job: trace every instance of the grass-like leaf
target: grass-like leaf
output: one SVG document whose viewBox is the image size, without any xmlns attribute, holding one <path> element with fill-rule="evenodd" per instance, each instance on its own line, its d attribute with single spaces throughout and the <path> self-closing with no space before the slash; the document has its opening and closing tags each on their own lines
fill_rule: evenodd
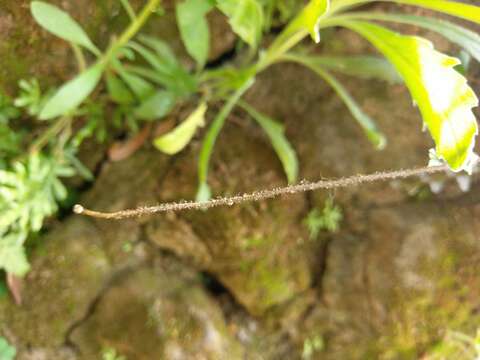
<svg viewBox="0 0 480 360">
<path fill-rule="evenodd" d="M 294 61 L 307 67 L 324 79 L 336 92 L 348 108 L 353 116 L 359 123 L 368 138 L 377 149 L 383 149 L 386 144 L 386 138 L 378 129 L 372 118 L 364 112 L 340 82 L 325 69 L 320 62 L 318 62 L 316 57 L 310 57 L 301 55 L 287 54 L 282 59 L 289 61 Z"/>
<path fill-rule="evenodd" d="M 478 106 L 478 99 L 464 77 L 453 68 L 461 62 L 457 59 L 447 56 L 435 50 L 430 42 L 422 38 L 414 36 L 404 36 L 380 26 L 360 21 L 345 21 L 344 25 L 359 33 L 367 39 L 391 61 L 403 78 L 422 114 L 424 120 L 436 144 L 436 154 L 447 162 L 451 169 L 455 171 L 466 170 L 473 153 L 473 147 L 478 130 L 477 123 L 471 108 Z"/>
<path fill-rule="evenodd" d="M 31 12 L 37 23 L 50 32 L 63 39 L 70 42 L 84 47 L 96 55 L 100 55 L 100 52 L 79 24 L 67 13 L 55 6 L 41 1 L 33 1 L 31 4 Z"/>
<path fill-rule="evenodd" d="M 254 81 L 253 79 L 247 79 L 227 101 L 213 121 L 204 139 L 200 153 L 198 167 L 199 185 L 199 189 L 197 193 L 197 201 L 205 201 L 209 199 L 205 195 L 210 195 L 210 191 L 207 182 L 210 158 L 218 135 L 231 111 L 243 95 L 252 85 Z"/>
<path fill-rule="evenodd" d="M 246 103 L 241 101 L 239 104 L 252 118 L 254 118 L 263 129 L 268 136 L 273 147 L 282 164 L 289 183 L 293 183 L 297 180 L 298 174 L 298 159 L 295 151 L 285 135 L 284 126 L 278 122 L 262 114 Z"/>
<path fill-rule="evenodd" d="M 347 75 L 353 76 L 364 79 L 376 79 L 386 81 L 392 84 L 400 83 L 403 81 L 397 71 L 389 61 L 381 57 L 364 55 L 366 56 L 359 55 L 361 56 L 308 56 L 308 60 L 311 65 L 338 72 Z"/>
</svg>

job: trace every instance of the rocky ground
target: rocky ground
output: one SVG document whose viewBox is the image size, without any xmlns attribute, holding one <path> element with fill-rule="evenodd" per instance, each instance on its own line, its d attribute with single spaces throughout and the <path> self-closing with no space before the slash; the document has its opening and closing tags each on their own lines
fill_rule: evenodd
<svg viewBox="0 0 480 360">
<path fill-rule="evenodd" d="M 475 183 L 469 193 L 463 195 L 450 179 L 446 191 L 433 196 L 424 181 L 412 180 L 292 196 L 270 201 L 199 212 L 170 213 L 139 219 L 113 222 L 89 219 L 65 213 L 38 241 L 31 254 L 32 269 L 23 283 L 23 304 L 17 307 L 9 297 L 0 298 L 0 334 L 17 347 L 20 359 L 100 359 L 101 350 L 113 348 L 130 359 L 301 359 L 349 359 L 416 359 L 425 357 L 450 329 L 473 335 L 478 325 L 480 283 L 478 279 L 480 215 L 480 187 Z M 275 66 L 260 76 L 246 99 L 267 115 L 285 122 L 287 135 L 299 153 L 302 179 L 314 179 L 425 165 L 431 141 L 421 130 L 421 120 L 403 86 L 342 78 L 348 88 L 388 137 L 389 143 L 384 152 L 375 151 L 334 92 L 304 68 L 288 64 Z M 122 162 L 109 162 L 97 147 L 84 150 L 98 174 L 95 183 L 84 186 L 80 202 L 91 208 L 110 211 L 192 197 L 196 190 L 196 164 L 201 137 L 175 158 L 163 155 L 148 146 Z M 232 194 L 285 184 L 281 166 L 261 130 L 240 109 L 232 115 L 215 148 L 210 181 L 215 194 Z M 345 216 L 337 233 L 322 232 L 312 239 L 303 222 L 311 208 L 322 208 L 325 200 L 332 197 Z M 21 1 L 21 6 L 0 8 L 0 29 L 10 26 L 11 34 L 29 30 L 32 22 L 16 14 L 26 10 L 27 2 Z M 364 52 L 365 44 L 345 31 L 337 31 L 319 51 Z M 212 58 L 228 52 L 232 45 L 229 32 L 218 32 L 220 44 Z M 42 59 L 31 71 L 56 76 Z M 99 37 L 104 39 L 109 28 L 102 24 Z M 1 73 L 5 86 L 12 85 L 8 77 Z M 478 79 L 478 67 L 472 67 L 472 76 Z M 440 48 L 446 49 L 445 42 L 437 41 Z"/>
</svg>

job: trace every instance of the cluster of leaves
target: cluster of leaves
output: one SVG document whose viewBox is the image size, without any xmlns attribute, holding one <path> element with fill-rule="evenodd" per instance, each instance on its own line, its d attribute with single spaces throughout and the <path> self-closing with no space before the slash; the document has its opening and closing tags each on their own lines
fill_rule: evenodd
<svg viewBox="0 0 480 360">
<path fill-rule="evenodd" d="M 334 204 L 332 199 L 330 197 L 325 203 L 324 208 L 321 210 L 317 208 L 312 209 L 304 220 L 304 224 L 308 230 L 310 235 L 310 239 L 316 239 L 321 230 L 324 230 L 330 232 L 334 232 L 338 231 L 340 223 L 343 217 L 342 212 L 340 207 Z"/>
<path fill-rule="evenodd" d="M 373 22 L 378 21 L 411 24 L 439 33 L 460 46 L 476 60 L 480 60 L 480 35 L 447 21 L 419 16 L 377 12 L 354 12 L 354 8 L 377 0 L 311 0 L 307 2 L 292 0 L 184 0 L 177 2 L 175 10 L 178 25 L 185 48 L 196 64 L 195 69 L 186 68 L 166 43 L 158 38 L 138 33 L 151 14 L 159 12 L 160 0 L 149 0 L 137 15 L 127 0 L 121 0 L 131 22 L 123 33 L 113 39 L 105 50 L 101 51 L 72 17 L 58 7 L 39 1 L 31 2 L 31 11 L 36 22 L 46 30 L 70 43 L 79 65 L 79 74 L 55 90 L 43 94 L 36 80 L 20 82 L 20 94 L 14 102 L 0 96 L 0 212 L 0 268 L 22 276 L 28 268 L 22 246 L 29 232 L 38 231 L 44 219 L 55 212 L 58 201 L 65 197 L 66 191 L 58 178 L 78 172 L 91 179 L 91 175 L 75 158 L 76 150 L 86 138 L 93 136 L 103 141 L 112 125 L 135 132 L 144 124 L 165 118 L 177 105 L 189 100 L 197 103 L 192 113 L 171 131 L 154 139 L 153 144 L 158 150 L 171 155 L 177 153 L 186 147 L 204 124 L 209 104 L 224 100 L 224 105 L 214 117 L 205 133 L 198 161 L 198 200 L 203 201 L 212 195 L 207 181 L 210 159 L 217 138 L 231 111 L 237 106 L 247 113 L 264 131 L 283 166 L 288 182 L 293 183 L 297 178 L 299 166 L 295 150 L 287 140 L 282 123 L 259 112 L 241 99 L 260 72 L 273 64 L 286 61 L 298 63 L 312 70 L 330 85 L 344 102 L 371 142 L 380 150 L 387 142 L 371 117 L 364 112 L 333 74 L 338 73 L 365 78 L 376 78 L 393 83 L 403 81 L 410 91 L 436 144 L 436 157 L 446 161 L 453 171 L 471 170 L 473 162 L 473 148 L 477 125 L 471 109 L 479 102 L 458 68 L 459 60 L 436 51 L 430 42 L 422 38 L 400 34 Z M 368 55 L 349 57 L 318 55 L 295 51 L 294 47 L 310 35 L 316 44 L 320 41 L 320 30 L 330 27 L 342 27 L 355 31 L 373 44 L 384 57 Z M 207 15 L 215 9 L 225 15 L 248 55 L 238 67 L 226 66 L 216 69 L 206 69 L 210 47 L 210 32 Z M 480 7 L 449 0 L 391 0 L 396 3 L 414 5 L 480 23 Z M 33 140 L 27 152 L 22 150 L 23 138 L 21 133 L 12 130 L 11 121 L 19 117 L 19 108 L 45 125 L 45 132 Z M 266 49 L 261 49 L 263 35 L 273 27 L 287 23 Z"/>
</svg>

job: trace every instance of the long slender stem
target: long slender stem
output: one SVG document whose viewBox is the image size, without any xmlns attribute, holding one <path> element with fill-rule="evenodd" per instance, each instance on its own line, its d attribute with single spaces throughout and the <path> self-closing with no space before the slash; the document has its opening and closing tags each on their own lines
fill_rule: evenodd
<svg viewBox="0 0 480 360">
<path fill-rule="evenodd" d="M 150 16 L 156 9 L 160 3 L 161 0 L 149 0 L 149 2 L 145 5 L 140 14 L 136 18 L 118 39 L 112 44 L 103 57 L 103 60 L 108 62 L 118 49 L 124 46 L 130 39 L 134 37 Z"/>
<path fill-rule="evenodd" d="M 111 213 L 100 212 L 87 209 L 78 204 L 74 206 L 73 211 L 77 214 L 98 218 L 116 220 L 128 218 L 139 217 L 168 211 L 201 210 L 222 206 L 229 206 L 241 204 L 248 202 L 256 202 L 268 199 L 322 189 L 333 189 L 351 187 L 369 183 L 399 179 L 405 179 L 411 177 L 448 171 L 448 166 L 440 166 L 417 168 L 384 172 L 379 172 L 368 174 L 352 176 L 334 179 L 326 179 L 313 182 L 302 182 L 298 184 L 275 188 L 261 190 L 246 194 L 241 194 L 229 197 L 218 198 L 203 202 L 176 202 L 160 204 L 156 206 L 125 210 Z"/>
<path fill-rule="evenodd" d="M 136 15 L 131 5 L 130 4 L 129 0 L 120 0 L 123 7 L 126 12 L 130 18 L 130 19 L 133 23 L 136 19 Z"/>
</svg>

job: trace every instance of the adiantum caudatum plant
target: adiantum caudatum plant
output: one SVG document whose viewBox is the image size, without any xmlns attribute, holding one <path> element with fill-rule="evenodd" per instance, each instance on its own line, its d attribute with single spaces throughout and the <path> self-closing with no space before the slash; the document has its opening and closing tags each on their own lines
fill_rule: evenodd
<svg viewBox="0 0 480 360">
<path fill-rule="evenodd" d="M 365 78 L 377 78 L 391 82 L 403 81 L 408 88 L 436 145 L 435 158 L 445 161 L 453 171 L 470 170 L 475 158 L 473 150 L 477 126 L 472 110 L 479 102 L 464 77 L 456 68 L 460 61 L 437 51 L 429 41 L 419 37 L 399 34 L 378 23 L 392 22 L 416 25 L 437 32 L 461 47 L 475 59 L 480 61 L 480 35 L 448 21 L 413 15 L 356 11 L 357 7 L 377 0 L 312 0 L 305 3 L 292 0 L 184 0 L 177 2 L 175 9 L 178 27 L 186 50 L 196 64 L 194 69 L 186 68 L 166 43 L 158 38 L 138 33 L 151 14 L 162 15 L 160 0 L 149 0 L 137 14 L 127 0 L 120 0 L 130 19 L 130 23 L 123 33 L 113 38 L 106 50 L 101 51 L 72 17 L 54 5 L 39 1 L 31 1 L 31 12 L 37 23 L 51 33 L 69 42 L 78 64 L 79 74 L 56 90 L 43 93 L 35 80 L 20 82 L 20 95 L 14 100 L 0 96 L 0 268 L 19 276 L 25 275 L 29 267 L 23 246 L 28 234 L 39 230 L 45 218 L 53 214 L 68 192 L 60 179 L 77 173 L 89 178 L 93 177 L 74 156 L 83 139 L 95 135 L 99 141 L 107 137 L 109 126 L 119 126 L 134 132 L 142 122 L 161 120 L 178 104 L 187 101 L 197 101 L 197 107 L 175 129 L 154 139 L 154 145 L 158 150 L 171 155 L 182 151 L 204 124 L 209 103 L 221 101 L 225 103 L 207 128 L 199 155 L 198 168 L 199 186 L 196 200 L 205 201 L 211 196 L 208 180 L 209 161 L 217 138 L 231 111 L 238 106 L 257 122 L 267 135 L 282 164 L 289 183 L 295 183 L 298 173 L 298 161 L 295 151 L 285 136 L 281 123 L 258 111 L 242 99 L 259 73 L 275 63 L 295 62 L 312 70 L 330 85 L 344 102 L 371 142 L 381 150 L 387 141 L 371 118 L 364 112 L 333 74 L 337 72 Z M 385 58 L 370 55 L 350 57 L 309 55 L 294 48 L 309 35 L 315 44 L 321 41 L 320 30 L 332 27 L 342 27 L 352 30 L 373 44 Z M 248 48 L 246 59 L 240 67 L 226 66 L 214 69 L 206 69 L 210 45 L 210 31 L 206 16 L 216 8 L 227 17 L 233 31 Z M 393 3 L 414 5 L 480 23 L 480 7 L 451 0 L 385 0 Z M 22 109 L 28 116 L 36 118 L 45 125 L 46 131 L 33 139 L 12 129 Z M 289 21 L 268 47 L 262 48 L 262 37 L 278 18 L 283 22 Z M 106 121 L 103 111 L 107 106 L 113 109 L 112 121 Z M 23 148 L 25 143 L 31 143 L 26 152 Z"/>
</svg>

